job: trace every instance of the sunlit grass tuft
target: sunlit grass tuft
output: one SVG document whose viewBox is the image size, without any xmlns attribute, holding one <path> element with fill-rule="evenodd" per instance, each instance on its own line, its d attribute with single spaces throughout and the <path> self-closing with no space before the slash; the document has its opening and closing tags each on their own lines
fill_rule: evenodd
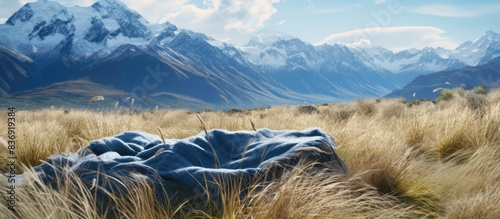
<svg viewBox="0 0 500 219">
<path fill-rule="evenodd" d="M 316 105 L 317 113 L 306 113 L 297 107 L 282 106 L 236 112 L 199 112 L 198 116 L 184 110 L 160 110 L 130 113 L 118 112 L 95 112 L 71 109 L 49 109 L 30 111 L 20 111 L 16 113 L 17 146 L 16 151 L 19 163 L 33 167 L 52 155 L 67 152 L 76 152 L 93 140 L 118 134 L 125 131 L 138 130 L 161 135 L 165 138 L 179 139 L 205 132 L 204 129 L 251 130 L 258 128 L 300 130 L 311 127 L 317 127 L 334 136 L 339 147 L 336 151 L 349 168 L 349 176 L 330 175 L 327 170 L 309 171 L 308 166 L 296 166 L 285 176 L 270 183 L 254 182 L 249 185 L 238 181 L 221 181 L 216 183 L 223 204 L 205 203 L 196 205 L 189 199 L 166 203 L 159 203 L 150 182 L 144 182 L 138 179 L 125 186 L 132 192 L 129 198 L 114 197 L 115 206 L 104 214 L 98 210 L 93 189 L 89 189 L 76 179 L 57 191 L 41 185 L 34 175 L 28 171 L 28 184 L 18 188 L 18 210 L 17 215 L 6 208 L 5 199 L 0 201 L 0 215 L 11 218 L 104 218 L 113 215 L 119 218 L 183 218 L 190 217 L 213 218 L 415 218 L 423 217 L 438 218 L 499 218 L 500 174 L 500 88 L 480 95 L 457 90 L 449 100 L 436 103 L 422 101 L 417 104 L 409 104 L 397 99 L 385 100 L 361 100 L 351 103 Z M 6 139 L 6 117 L 6 113 L 0 113 L 0 136 Z M 7 159 L 7 149 L 0 146 L 0 162 L 3 172 Z M 6 180 L 0 176 L 1 188 L 6 188 Z M 239 196 L 243 190 L 247 196 Z"/>
</svg>

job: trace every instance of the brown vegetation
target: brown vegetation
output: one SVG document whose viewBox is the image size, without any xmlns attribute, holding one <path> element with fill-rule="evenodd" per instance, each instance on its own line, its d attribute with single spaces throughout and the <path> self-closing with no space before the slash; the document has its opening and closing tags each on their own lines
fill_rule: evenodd
<svg viewBox="0 0 500 219">
<path fill-rule="evenodd" d="M 171 217 L 234 218 L 482 218 L 500 218 L 500 161 L 500 90 L 496 89 L 485 96 L 472 96 L 477 94 L 456 95 L 449 100 L 436 103 L 424 101 L 409 105 L 401 100 L 361 100 L 356 102 L 313 106 L 316 113 L 305 112 L 303 107 L 276 107 L 257 110 L 226 112 L 199 112 L 199 116 L 180 110 L 164 110 L 137 113 L 97 112 L 67 109 L 20 111 L 17 116 L 17 150 L 19 162 L 28 166 L 35 166 L 51 155 L 69 151 L 74 152 L 87 145 L 89 141 L 131 130 L 138 130 L 154 133 L 165 138 L 183 138 L 200 133 L 204 129 L 253 130 L 252 122 L 256 128 L 285 129 L 301 130 L 312 126 L 318 127 L 334 136 L 339 147 L 337 151 L 350 170 L 349 176 L 329 175 L 327 171 L 311 172 L 307 166 L 297 167 L 286 176 L 270 184 L 241 188 L 237 182 L 230 182 L 231 186 L 220 186 L 224 197 L 223 206 L 216 208 L 200 209 L 185 202 L 165 206 L 157 203 L 151 187 L 146 182 L 127 184 L 133 195 L 126 198 L 116 197 L 117 206 L 111 214 L 121 218 L 167 218 Z M 16 213 L 7 209 L 4 199 L 0 200 L 0 215 L 10 218 L 98 218 L 107 217 L 97 213 L 94 195 L 77 180 L 73 180 L 63 189 L 56 191 L 38 184 L 35 176 L 26 169 L 19 169 L 27 172 L 28 184 L 17 189 L 18 204 Z M 5 138 L 6 130 L 6 113 L 0 113 L 0 136 Z M 0 146 L 0 165 L 4 168 L 6 160 L 6 149 Z M 245 198 L 238 195 L 241 189 L 248 189 L 249 193 Z M 2 189 L 6 182 L 0 182 Z"/>
</svg>

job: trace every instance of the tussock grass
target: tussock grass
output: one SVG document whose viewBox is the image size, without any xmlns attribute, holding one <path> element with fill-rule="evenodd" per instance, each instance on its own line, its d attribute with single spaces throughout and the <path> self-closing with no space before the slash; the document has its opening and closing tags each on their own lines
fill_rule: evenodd
<svg viewBox="0 0 500 219">
<path fill-rule="evenodd" d="M 360 174 L 347 178 L 337 175 L 333 175 L 322 172 L 322 173 L 311 174 L 305 169 L 295 169 L 287 176 L 282 178 L 276 182 L 265 187 L 263 190 L 248 196 L 251 204 L 247 214 L 251 215 L 255 218 L 409 218 L 431 216 L 432 213 L 400 201 L 394 196 L 379 193 L 376 188 L 366 184 L 364 179 L 365 173 Z"/>
<path fill-rule="evenodd" d="M 7 210 L 3 198 L 0 202 L 0 215 L 12 218 L 147 218 L 374 218 L 500 218 L 499 204 L 500 194 L 500 111 L 500 89 L 483 94 L 475 94 L 457 90 L 449 100 L 436 103 L 425 101 L 409 105 L 398 99 L 382 100 L 360 100 L 355 102 L 314 106 L 319 113 L 308 113 L 296 107 L 284 106 L 243 111 L 223 112 L 200 112 L 196 114 L 181 110 L 159 110 L 131 114 L 119 112 L 92 112 L 80 110 L 47 109 L 32 111 L 18 111 L 17 116 L 17 150 L 19 162 L 28 166 L 37 165 L 52 154 L 77 151 L 93 140 L 131 130 L 139 130 L 171 138 L 183 138 L 203 132 L 205 128 L 217 128 L 231 130 L 251 130 L 255 127 L 260 128 L 301 130 L 312 126 L 320 128 L 334 136 L 339 147 L 336 151 L 345 162 L 350 172 L 348 176 L 329 175 L 328 170 L 311 171 L 308 166 L 298 166 L 287 172 L 285 176 L 270 183 L 254 183 L 247 185 L 240 182 L 218 182 L 222 202 L 222 206 L 207 203 L 201 206 L 191 204 L 190 200 L 179 200 L 166 204 L 157 202 L 151 184 L 138 179 L 125 186 L 133 193 L 127 198 L 110 195 L 116 204 L 106 212 L 99 211 L 94 194 L 77 179 L 70 180 L 63 188 L 56 190 L 43 186 L 27 168 L 19 169 L 27 172 L 28 184 L 18 188 L 18 213 Z M 6 149 L 0 146 L 0 163 L 3 167 L 6 161 Z M 6 138 L 6 124 L 0 122 L 0 137 Z M 6 180 L 0 176 L 1 188 L 5 188 Z M 0 121 L 6 121 L 6 113 L 0 113 Z M 247 196 L 240 196 L 240 191 L 245 191 Z"/>
</svg>

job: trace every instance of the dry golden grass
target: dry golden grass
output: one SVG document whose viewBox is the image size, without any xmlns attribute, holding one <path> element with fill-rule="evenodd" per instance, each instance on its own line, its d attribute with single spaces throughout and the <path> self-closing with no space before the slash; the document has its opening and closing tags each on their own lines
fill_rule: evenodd
<svg viewBox="0 0 500 219">
<path fill-rule="evenodd" d="M 337 153 L 345 161 L 350 173 L 345 177 L 310 170 L 307 166 L 297 167 L 286 176 L 269 184 L 258 184 L 243 188 L 236 182 L 221 183 L 223 206 L 214 206 L 202 209 L 184 202 L 167 205 L 156 202 L 152 188 L 145 182 L 127 185 L 130 191 L 134 191 L 129 198 L 114 197 L 116 204 L 112 213 L 108 214 L 120 218 L 168 218 L 172 217 L 227 218 L 469 218 L 500 218 L 500 133 L 500 90 L 496 89 L 486 96 L 478 97 L 463 91 L 450 100 L 433 103 L 425 101 L 409 105 L 397 100 L 362 100 L 353 102 L 315 106 L 320 113 L 303 113 L 296 107 L 284 106 L 240 112 L 199 112 L 203 125 L 196 114 L 181 110 L 163 110 L 137 113 L 97 112 L 78 110 L 51 110 L 21 111 L 17 113 L 17 150 L 19 162 L 32 167 L 51 155 L 69 151 L 74 152 L 87 145 L 89 141 L 131 130 L 139 130 L 163 136 L 168 139 L 183 138 L 203 132 L 204 125 L 207 129 L 252 130 L 251 120 L 257 128 L 300 130 L 314 126 L 318 127 L 334 136 L 339 147 Z M 0 201 L 0 215 L 10 218 L 105 218 L 97 211 L 95 196 L 76 179 L 64 189 L 56 191 L 37 184 L 36 177 L 28 171 L 27 176 L 32 182 L 16 190 L 18 197 L 18 213 L 7 210 L 4 199 Z M 6 139 L 6 117 L 6 113 L 0 113 L 0 136 Z M 5 147 L 0 147 L 0 165 L 5 166 L 6 152 Z M 238 195 L 241 188 L 250 191 L 244 199 Z"/>
</svg>

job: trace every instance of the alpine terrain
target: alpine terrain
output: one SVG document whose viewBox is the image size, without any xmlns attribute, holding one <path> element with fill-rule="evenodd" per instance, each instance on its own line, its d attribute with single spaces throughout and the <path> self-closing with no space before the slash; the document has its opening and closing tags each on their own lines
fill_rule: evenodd
<svg viewBox="0 0 500 219">
<path fill-rule="evenodd" d="M 204 34 L 178 28 L 172 23 L 152 24 L 118 0 L 101 0 L 89 7 L 64 7 L 56 2 L 40 0 L 25 5 L 0 26 L 0 95 L 3 103 L 34 107 L 48 106 L 56 104 L 75 105 L 85 105 L 92 96 L 101 95 L 106 98 L 99 106 L 114 106 L 134 97 L 136 105 L 147 107 L 201 108 L 254 107 L 282 104 L 296 104 L 346 101 L 358 98 L 380 97 L 402 87 L 418 76 L 445 70 L 449 71 L 484 64 L 500 55 L 499 33 L 488 31 L 477 40 L 466 42 L 453 51 L 440 48 L 411 49 L 395 53 L 387 49 L 367 44 L 355 47 L 340 44 L 330 45 L 313 45 L 294 37 L 275 34 L 257 35 L 244 46 L 234 46 L 214 39 Z"/>
</svg>

